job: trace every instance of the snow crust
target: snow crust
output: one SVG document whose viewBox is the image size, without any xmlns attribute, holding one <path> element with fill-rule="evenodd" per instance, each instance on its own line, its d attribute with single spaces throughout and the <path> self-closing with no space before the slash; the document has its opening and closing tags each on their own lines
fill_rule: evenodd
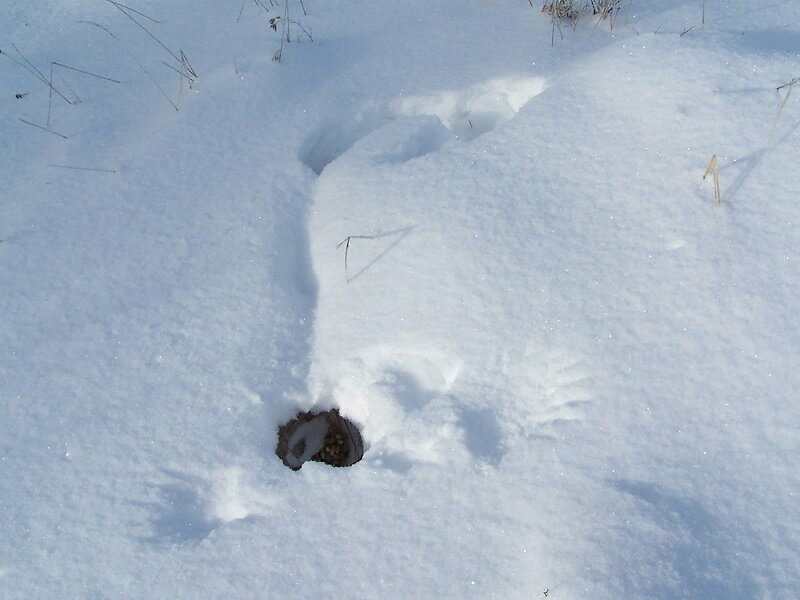
<svg viewBox="0 0 800 600">
<path fill-rule="evenodd" d="M 777 0 L 753 4 L 708 0 L 702 25 L 700 2 L 634 1 L 614 27 L 588 19 L 552 42 L 550 21 L 525 1 L 491 0 L 385 3 L 349 0 L 290 2 L 293 18 L 312 30 L 314 41 L 287 44 L 280 65 L 270 60 L 280 41 L 256 3 L 142 1 L 129 6 L 161 22 L 141 21 L 172 51 L 184 50 L 198 76 L 191 90 L 161 63 L 171 56 L 109 2 L 8 1 L 0 26 L 0 271 L 0 598 L 278 598 L 527 599 L 780 599 L 800 597 L 800 390 L 798 96 L 774 89 L 798 76 L 800 5 Z M 301 410 L 336 408 L 362 427 L 365 459 L 347 470 L 309 462 L 293 473 L 274 454 L 277 427 Z M 49 88 L 10 58 L 22 57 L 47 75 L 51 60 L 115 79 L 118 84 L 62 69 L 53 84 L 75 103 L 52 99 L 50 133 L 22 122 L 46 125 Z M 701 177 L 713 153 L 719 158 L 722 204 Z"/>
</svg>

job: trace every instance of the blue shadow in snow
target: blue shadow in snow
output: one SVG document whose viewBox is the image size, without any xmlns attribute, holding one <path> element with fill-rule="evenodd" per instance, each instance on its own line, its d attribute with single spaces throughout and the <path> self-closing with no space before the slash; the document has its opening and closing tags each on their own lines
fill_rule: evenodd
<svg viewBox="0 0 800 600">
<path fill-rule="evenodd" d="M 163 473 L 173 478 L 173 481 L 150 486 L 158 490 L 159 501 L 155 502 L 131 501 L 132 505 L 145 508 L 151 511 L 152 515 L 150 522 L 154 535 L 139 538 L 143 541 L 155 544 L 195 542 L 203 540 L 223 522 L 208 516 L 207 505 L 197 489 L 202 484 L 192 477 L 172 470 L 162 469 Z"/>
<path fill-rule="evenodd" d="M 800 54 L 800 32 L 789 30 L 754 30 L 750 31 L 739 32 L 737 38 L 738 44 L 748 51 L 760 53 L 779 53 Z"/>
<path fill-rule="evenodd" d="M 695 500 L 680 497 L 656 484 L 628 479 L 618 479 L 608 482 L 617 490 L 641 500 L 644 504 L 643 513 L 664 530 L 678 533 L 673 544 L 660 545 L 654 550 L 663 561 L 670 565 L 679 578 L 678 588 L 655 581 L 650 582 L 647 597 L 662 600 L 674 600 L 678 598 L 701 598 L 705 600 L 751 600 L 759 596 L 757 587 L 735 556 L 735 549 L 731 548 L 729 535 L 715 516 Z"/>
<path fill-rule="evenodd" d="M 466 406 L 458 408 L 460 425 L 463 427 L 465 436 L 465 445 L 474 458 L 484 461 L 493 466 L 499 465 L 506 452 L 495 412 L 492 410 Z"/>
</svg>

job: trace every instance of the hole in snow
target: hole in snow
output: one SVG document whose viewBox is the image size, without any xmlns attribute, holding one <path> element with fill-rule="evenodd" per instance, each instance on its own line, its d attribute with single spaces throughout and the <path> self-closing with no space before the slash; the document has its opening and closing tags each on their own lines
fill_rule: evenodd
<svg viewBox="0 0 800 600">
<path fill-rule="evenodd" d="M 399 98 L 392 103 L 391 108 L 395 115 L 409 116 L 416 115 L 434 115 L 461 140 L 471 140 L 490 131 L 513 118 L 532 98 L 543 92 L 546 86 L 543 79 L 535 77 L 519 79 L 494 79 L 466 89 L 453 91 L 445 91 L 426 96 L 406 97 Z"/>
<path fill-rule="evenodd" d="M 332 122 L 325 125 L 303 145 L 300 154 L 300 159 L 318 175 L 332 162 L 347 152 L 360 140 L 395 121 L 410 117 L 394 130 L 389 128 L 384 132 L 388 138 L 401 139 L 399 152 L 388 156 L 391 162 L 402 162 L 436 150 L 444 144 L 447 136 L 442 136 L 442 130 L 448 131 L 461 141 L 469 141 L 512 119 L 531 99 L 545 90 L 546 82 L 541 77 L 493 79 L 465 89 L 446 91 L 420 96 L 402 96 L 387 104 L 362 110 L 355 118 L 344 118 L 340 115 Z M 434 117 L 438 120 L 414 120 L 418 117 Z"/>
<path fill-rule="evenodd" d="M 323 169 L 334 160 L 346 152 L 359 140 L 388 123 L 392 122 L 392 116 L 380 111 L 366 111 L 355 118 L 339 120 L 336 124 L 327 125 L 316 135 L 311 137 L 301 150 L 300 156 L 303 162 L 318 175 L 322 174 Z"/>
<path fill-rule="evenodd" d="M 339 414 L 338 408 L 321 412 L 300 412 L 291 420 L 279 427 L 276 453 L 286 466 L 294 470 L 299 470 L 306 461 L 322 462 L 335 467 L 346 467 L 351 466 L 363 458 L 363 441 L 359 430 L 353 422 Z"/>
</svg>

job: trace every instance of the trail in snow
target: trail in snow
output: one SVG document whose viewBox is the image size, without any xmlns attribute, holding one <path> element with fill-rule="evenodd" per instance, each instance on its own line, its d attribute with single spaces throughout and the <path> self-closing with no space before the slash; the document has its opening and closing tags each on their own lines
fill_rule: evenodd
<svg viewBox="0 0 800 600">
<path fill-rule="evenodd" d="M 330 402 L 362 418 L 369 439 L 386 441 L 374 464 L 409 465 L 418 460 L 437 463 L 448 450 L 440 445 L 438 429 L 449 423 L 448 436 L 461 438 L 461 449 L 473 453 L 477 459 L 497 462 L 503 453 L 503 444 L 497 423 L 498 416 L 492 410 L 462 406 L 447 393 L 458 376 L 461 359 L 427 349 L 380 344 L 351 350 L 352 355 L 339 358 L 352 364 L 333 386 L 345 386 L 332 397 L 330 390 L 313 390 L 324 405 Z M 457 91 L 444 91 L 423 96 L 402 95 L 379 106 L 368 106 L 356 112 L 352 120 L 327 125 L 310 137 L 301 151 L 301 160 L 325 181 L 316 187 L 324 189 L 312 202 L 326 210 L 324 190 L 330 178 L 347 180 L 347 173 L 328 175 L 337 160 L 347 163 L 351 155 L 365 170 L 374 165 L 392 168 L 456 144 L 467 143 L 511 120 L 526 103 L 546 88 L 542 77 L 516 79 L 494 79 Z M 415 226 L 396 221 L 396 229 L 372 231 L 368 235 L 347 239 L 343 257 L 342 277 L 332 285 L 359 284 L 358 280 L 396 249 L 413 241 Z M 397 332 L 385 332 L 391 338 Z"/>
<path fill-rule="evenodd" d="M 378 162 L 402 163 L 435 151 L 451 140 L 468 141 L 489 131 L 512 118 L 530 99 L 543 91 L 545 83 L 540 77 L 516 79 L 495 79 L 458 91 L 445 91 L 423 96 L 400 96 L 378 106 L 368 105 L 356 110 L 352 119 L 327 123 L 309 138 L 300 154 L 303 161 L 319 176 L 327 165 L 349 150 L 359 140 L 379 130 L 375 138 L 384 141 L 388 147 L 382 152 L 377 152 L 375 158 Z"/>
<path fill-rule="evenodd" d="M 201 79 L 174 107 L 112 37 L 85 19 L 107 26 L 133 50 L 174 102 L 179 96 L 178 75 L 163 65 L 165 50 L 105 2 L 13 3 L 0 31 L 40 67 L 54 60 L 116 77 L 122 84 L 67 78 L 84 102 L 54 105 L 50 122 L 68 141 L 20 122 L 46 120 L 48 87 L 11 63 L 0 68 L 7 95 L 0 104 L 4 198 L 0 251 L 0 336 L 0 590 L 16 597 L 182 597 L 200 588 L 208 598 L 283 597 L 528 599 L 543 592 L 559 600 L 794 597 L 798 586 L 797 438 L 796 299 L 795 104 L 788 104 L 769 149 L 764 151 L 780 100 L 773 89 L 796 75 L 796 5 L 771 1 L 762 12 L 710 0 L 705 30 L 696 6 L 671 1 L 639 3 L 614 32 L 586 22 L 551 48 L 549 22 L 526 2 L 306 2 L 315 43 L 286 45 L 281 65 L 270 62 L 277 40 L 267 28 L 263 6 L 220 3 L 140 1 L 135 8 L 158 18 L 152 29 L 173 50 L 185 49 Z M 356 467 L 342 470 L 309 463 L 295 474 L 275 459 L 275 428 L 297 412 L 335 406 L 362 425 L 368 453 Z M 699 176 L 712 152 L 720 156 L 724 204 L 715 207 Z M 49 164 L 77 165 L 116 172 L 53 169 Z M 350 236 L 348 266 L 337 244 Z"/>
</svg>

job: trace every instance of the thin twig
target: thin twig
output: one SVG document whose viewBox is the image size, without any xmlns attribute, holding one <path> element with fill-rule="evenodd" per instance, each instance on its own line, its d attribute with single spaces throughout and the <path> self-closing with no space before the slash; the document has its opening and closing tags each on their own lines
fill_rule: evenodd
<svg viewBox="0 0 800 600">
<path fill-rule="evenodd" d="M 692 26 L 682 32 L 679 36 L 680 37 L 682 37 L 689 32 L 693 30 L 694 27 Z"/>
<path fill-rule="evenodd" d="M 41 126 L 21 118 L 17 118 L 22 122 L 29 125 L 42 130 L 58 136 L 64 139 L 69 139 L 68 137 L 51 129 L 48 127 Z"/>
</svg>

